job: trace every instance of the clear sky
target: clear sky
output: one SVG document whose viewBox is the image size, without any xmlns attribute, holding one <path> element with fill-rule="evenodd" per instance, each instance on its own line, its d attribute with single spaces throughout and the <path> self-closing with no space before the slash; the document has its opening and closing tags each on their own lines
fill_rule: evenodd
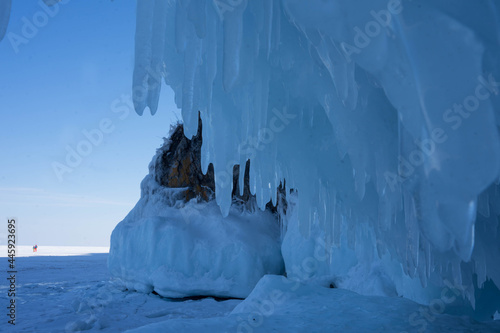
<svg viewBox="0 0 500 333">
<path fill-rule="evenodd" d="M 134 54 L 135 0 L 71 0 L 59 5 L 59 13 L 45 16 L 38 1 L 28 1 L 13 1 L 11 18 L 7 33 L 0 46 L 0 216 L 4 221 L 0 226 L 0 243 L 6 244 L 7 217 L 16 217 L 18 221 L 18 240 L 21 245 L 65 245 L 108 246 L 112 229 L 132 208 L 140 197 L 140 182 L 148 172 L 148 164 L 172 124 L 180 118 L 170 88 L 163 86 L 158 113 L 153 117 L 147 112 L 140 118 L 130 107 L 130 100 Z M 106 126 L 102 138 L 94 132 L 94 144 L 87 139 L 84 132 L 99 128 L 103 121 Z M 79 147 L 81 160 L 73 156 L 70 166 L 66 160 L 69 151 L 77 151 Z M 30 30 L 27 22 L 36 23 L 40 26 Z M 55 172 L 54 165 L 67 167 Z"/>
</svg>

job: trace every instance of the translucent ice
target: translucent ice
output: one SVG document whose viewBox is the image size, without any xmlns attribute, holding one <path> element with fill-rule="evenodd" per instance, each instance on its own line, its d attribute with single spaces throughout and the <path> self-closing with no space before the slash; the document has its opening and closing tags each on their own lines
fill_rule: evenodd
<svg viewBox="0 0 500 333">
<path fill-rule="evenodd" d="M 497 184 L 500 166 L 499 105 L 500 7 L 495 1 L 405 0 L 330 0 L 250 0 L 202 2 L 194 0 L 141 1 L 138 9 L 135 84 L 146 90 L 147 100 L 135 96 L 138 114 L 148 105 L 154 113 L 158 97 L 158 87 L 144 68 L 158 61 L 158 44 L 165 44 L 161 74 L 175 92 L 177 105 L 181 107 L 187 136 L 195 134 L 199 110 L 203 123 L 202 165 L 214 163 L 217 201 L 224 215 L 228 215 L 232 188 L 230 177 L 233 165 L 251 159 L 250 184 L 261 208 L 270 200 L 275 201 L 276 185 L 285 178 L 288 187 L 298 191 L 294 215 L 285 219 L 297 240 L 283 244 L 283 252 L 293 251 L 286 266 L 307 257 L 310 253 L 286 247 L 309 241 L 311 250 L 317 237 L 324 241 L 330 259 L 319 265 L 316 275 L 343 277 L 356 265 L 368 267 L 378 258 L 397 292 L 422 301 L 427 292 L 418 292 L 408 280 L 419 280 L 425 288 L 430 281 L 437 287 L 447 278 L 468 287 L 464 294 L 473 299 L 472 273 L 478 274 L 479 284 L 490 278 L 499 286 L 500 280 L 497 217 L 500 212 Z M 166 3 L 166 15 L 154 14 L 151 9 Z M 343 261 L 334 269 L 333 257 Z M 395 265 L 400 265 L 403 275 L 396 273 Z"/>
</svg>

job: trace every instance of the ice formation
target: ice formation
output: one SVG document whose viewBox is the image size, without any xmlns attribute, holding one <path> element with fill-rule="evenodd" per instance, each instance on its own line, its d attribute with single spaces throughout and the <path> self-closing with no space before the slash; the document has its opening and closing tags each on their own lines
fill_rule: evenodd
<svg viewBox="0 0 500 333">
<path fill-rule="evenodd" d="M 279 236 L 277 225 L 273 216 L 268 212 L 259 212 L 257 216 L 250 215 L 242 216 L 236 212 L 223 219 L 215 202 L 199 204 L 191 202 L 181 209 L 161 207 L 162 215 L 146 217 L 130 216 L 115 227 L 112 235 L 110 255 L 108 264 L 111 274 L 127 289 L 149 293 L 153 290 L 164 297 L 179 298 L 194 296 L 210 296 L 240 298 L 246 298 L 262 276 L 268 273 L 279 274 L 283 273 L 283 264 L 278 240 Z M 189 223 L 186 222 L 185 212 L 189 212 Z M 148 198 L 143 198 L 139 205 L 144 204 Z"/>
<path fill-rule="evenodd" d="M 195 135 L 199 110 L 203 121 L 202 165 L 204 170 L 214 163 L 217 201 L 224 216 L 230 212 L 233 166 L 251 160 L 250 183 L 261 209 L 270 199 L 276 202 L 276 189 L 281 180 L 298 191 L 294 218 L 288 218 L 288 229 L 298 231 L 283 246 L 287 270 L 312 256 L 316 245 L 321 243 L 327 257 L 305 277 L 340 277 L 349 275 L 355 268 L 373 272 L 373 263 L 379 261 L 380 269 L 399 294 L 424 301 L 434 298 L 446 280 L 464 286 L 464 293 L 474 305 L 474 276 L 480 288 L 488 278 L 500 287 L 500 234 L 497 218 L 500 212 L 498 110 L 499 106 L 500 7 L 497 1 L 435 0 L 310 0 L 140 0 L 137 7 L 136 58 L 134 77 L 134 103 L 139 115 L 147 108 L 156 113 L 162 78 L 174 91 L 176 104 L 181 108 L 187 136 Z M 297 250 L 300 244 L 308 244 L 310 252 Z"/>
<path fill-rule="evenodd" d="M 232 205 L 228 218 L 223 218 L 214 200 L 208 201 L 196 198 L 187 201 L 188 187 L 166 187 L 158 182 L 166 172 L 167 164 L 164 159 L 165 154 L 175 154 L 169 149 L 172 144 L 172 140 L 166 140 L 165 144 L 158 150 L 149 166 L 150 171 L 141 184 L 141 198 L 131 212 L 115 228 L 112 234 L 108 264 L 111 275 L 126 288 L 148 293 L 154 291 L 165 297 L 179 298 L 193 296 L 211 296 L 244 298 L 250 293 L 261 277 L 267 274 L 282 274 L 284 269 L 279 240 L 279 228 L 276 217 L 269 211 L 249 212 L 244 205 Z M 189 160 L 189 150 L 184 150 L 184 155 L 176 157 L 191 165 L 196 163 Z M 178 169 L 182 168 L 178 164 L 174 167 L 167 166 Z M 173 129 L 170 133 L 179 133 Z M 173 165 L 176 160 L 169 160 Z"/>
</svg>

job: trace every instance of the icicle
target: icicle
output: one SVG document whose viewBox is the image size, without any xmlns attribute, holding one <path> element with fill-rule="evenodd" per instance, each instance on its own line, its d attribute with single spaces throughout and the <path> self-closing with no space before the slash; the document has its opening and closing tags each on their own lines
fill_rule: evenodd
<svg viewBox="0 0 500 333">
<path fill-rule="evenodd" d="M 133 77 L 133 99 L 135 110 L 139 115 L 142 115 L 147 104 L 149 87 L 148 86 L 149 71 L 150 69 L 152 53 L 152 26 L 155 1 L 153 0 L 137 1 L 137 12 L 136 17 L 137 21 L 135 39 L 135 63 Z"/>
<path fill-rule="evenodd" d="M 219 163 L 216 163 L 214 167 L 214 176 L 216 192 L 216 201 L 220 208 L 222 215 L 226 218 L 229 214 L 230 208 L 232 201 L 232 187 L 233 183 L 232 178 L 232 174 L 230 174 L 224 169 L 220 169 Z"/>
<path fill-rule="evenodd" d="M 272 37 L 271 44 L 273 49 L 275 50 L 279 49 L 281 40 L 281 18 L 282 12 L 281 5 L 281 1 L 273 1 L 274 6 L 273 13 L 273 24 Z"/>
<path fill-rule="evenodd" d="M 265 55 L 268 60 L 271 52 L 272 33 L 273 31 L 274 0 L 267 0 L 262 2 L 264 6 L 263 15 L 264 24 L 263 29 L 263 42 Z"/>
<path fill-rule="evenodd" d="M 243 26 L 243 21 L 242 14 L 247 4 L 247 0 L 243 0 L 242 3 L 232 10 L 225 13 L 223 25 L 224 25 L 224 56 L 223 65 L 224 89 L 229 92 L 238 78 L 240 70 L 240 54 L 242 46 Z"/>
<path fill-rule="evenodd" d="M 333 243 L 335 247 L 339 247 L 340 246 L 341 234 L 341 229 L 343 221 L 343 217 L 341 212 L 341 208 L 342 208 L 339 202 L 337 202 L 336 195 L 333 200 L 334 210 L 334 215 L 333 236 Z"/>
<path fill-rule="evenodd" d="M 406 259 L 405 266 L 406 272 L 411 278 L 415 275 L 419 260 L 419 239 L 420 233 L 417 220 L 414 202 L 412 197 L 408 194 L 405 194 L 404 198 L 405 202 L 405 220 L 407 231 Z"/>
<path fill-rule="evenodd" d="M 147 104 L 153 116 L 156 113 L 158 106 L 161 88 L 163 72 L 163 55 L 165 40 L 167 21 L 168 2 L 161 0 L 156 0 L 154 6 L 151 49 L 152 49 L 151 64 L 149 68 L 148 89 L 149 91 Z"/>
<path fill-rule="evenodd" d="M 198 118 L 197 110 L 194 109 L 195 87 L 195 78 L 201 56 L 201 46 L 202 48 L 201 40 L 197 38 L 193 32 L 191 32 L 191 37 L 189 40 L 185 55 L 184 66 L 184 76 L 182 92 L 183 92 L 182 110 L 182 114 L 184 121 L 184 132 L 186 137 L 190 138 L 195 135 L 196 135 Z"/>
<path fill-rule="evenodd" d="M 273 176 L 273 181 L 271 187 L 271 199 L 274 206 L 276 206 L 278 203 L 278 189 L 280 182 L 281 178 L 279 174 L 278 167 L 275 162 L 272 169 L 276 170 Z"/>
<path fill-rule="evenodd" d="M 210 114 L 212 107 L 213 84 L 217 73 L 217 25 L 216 14 L 212 8 L 208 6 L 207 11 L 207 36 L 204 44 L 205 48 L 206 66 L 206 76 L 207 98 L 208 102 L 207 109 Z"/>
<path fill-rule="evenodd" d="M 187 22 L 187 15 L 186 8 L 183 6 L 182 1 L 176 1 L 175 29 L 175 42 L 177 53 L 183 53 L 186 49 L 189 34 L 188 29 L 192 24 Z"/>
<path fill-rule="evenodd" d="M 205 175 L 207 173 L 210 162 L 212 158 L 211 153 L 211 145 L 208 139 L 212 137 L 211 132 L 212 127 L 210 115 L 211 114 L 201 113 L 202 125 L 202 135 L 203 141 L 201 149 L 201 165 L 202 171 Z"/>
<path fill-rule="evenodd" d="M 347 227 L 347 247 L 353 250 L 355 249 L 356 233 L 355 224 L 355 220 L 352 214 L 352 213 L 351 209 L 348 210 L 348 214 L 349 215 L 345 216 Z"/>
<path fill-rule="evenodd" d="M 325 239 L 326 245 L 329 249 L 333 244 L 333 229 L 335 217 L 335 205 L 334 200 L 335 194 L 331 194 L 332 191 L 327 188 L 325 190 L 325 198 L 323 204 L 325 208 Z"/>
<path fill-rule="evenodd" d="M 203 0 L 191 0 L 187 10 L 188 14 L 187 16 L 191 23 L 194 25 L 197 37 L 201 39 L 205 38 L 206 34 L 207 24 L 207 19 L 206 15 L 207 9 L 207 1 Z"/>
<path fill-rule="evenodd" d="M 249 184 L 250 186 L 250 193 L 253 195 L 255 195 L 257 191 L 257 176 L 255 162 L 250 161 Z"/>
</svg>

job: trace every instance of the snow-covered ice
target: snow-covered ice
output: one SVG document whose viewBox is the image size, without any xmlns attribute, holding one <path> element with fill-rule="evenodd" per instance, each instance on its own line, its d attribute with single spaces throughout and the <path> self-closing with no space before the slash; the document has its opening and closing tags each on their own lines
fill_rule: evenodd
<svg viewBox="0 0 500 333">
<path fill-rule="evenodd" d="M 126 291 L 112 280 L 107 267 L 108 253 L 101 253 L 101 248 L 85 248 L 85 252 L 92 253 L 87 255 L 67 255 L 74 252 L 65 247 L 51 247 L 52 256 L 43 256 L 44 246 L 40 244 L 38 253 L 32 256 L 23 256 L 16 259 L 17 276 L 16 319 L 15 327 L 8 325 L 3 318 L 0 324 L 0 332 L 53 333 L 84 332 L 119 332 L 157 322 L 170 318 L 201 318 L 227 315 L 241 300 L 216 301 L 211 298 L 196 300 L 172 301 L 156 295 Z M 7 301 L 7 286 L 3 281 L 0 285 L 0 302 L 3 306 Z M 5 268 L 7 261 L 3 260 L 1 267 Z"/>
<path fill-rule="evenodd" d="M 265 276 L 245 301 L 237 300 L 216 301 L 212 298 L 175 300 L 164 298 L 157 295 L 134 292 L 125 290 L 111 278 L 107 268 L 107 253 L 98 253 L 78 256 L 39 256 L 21 257 L 17 259 L 18 278 L 17 317 L 16 326 L 13 330 L 2 322 L 0 328 L 1 332 L 58 333 L 81 332 L 122 332 L 126 331 L 151 333 L 158 332 L 307 332 L 331 332 L 337 330 L 344 332 L 416 332 L 421 328 L 426 328 L 421 332 L 500 332 L 500 321 L 481 324 L 467 318 L 441 314 L 441 303 L 435 301 L 433 307 L 425 307 L 399 297 L 377 297 L 363 296 L 346 290 L 325 288 L 311 285 L 304 285 L 280 276 Z M 5 304 L 7 287 L 2 283 L 0 287 L 0 303 Z M 445 290 L 444 297 L 458 297 L 452 290 Z M 61 249 L 61 253 L 65 253 L 67 249 Z M 444 314 L 449 310 L 444 306 Z"/>
<path fill-rule="evenodd" d="M 500 322 L 492 322 L 485 324 L 475 322 L 466 317 L 459 317 L 446 314 L 446 306 L 436 301 L 433 307 L 425 307 L 403 298 L 395 297 L 362 296 L 347 290 L 326 288 L 303 284 L 289 280 L 281 276 L 265 276 L 246 300 L 241 303 L 227 316 L 219 318 L 215 317 L 203 319 L 174 319 L 127 331 L 131 333 L 202 332 L 311 332 L 401 332 L 499 332 Z M 456 297 L 450 290 L 446 297 Z"/>
</svg>

